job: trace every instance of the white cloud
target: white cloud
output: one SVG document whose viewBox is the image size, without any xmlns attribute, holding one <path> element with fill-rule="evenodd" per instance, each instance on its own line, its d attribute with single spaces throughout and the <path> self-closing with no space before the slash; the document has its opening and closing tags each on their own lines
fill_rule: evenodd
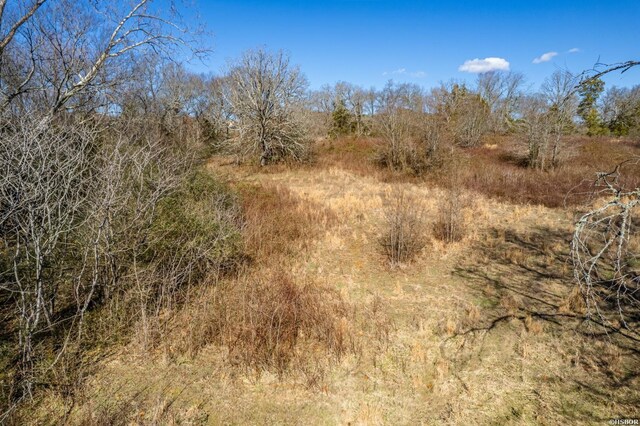
<svg viewBox="0 0 640 426">
<path fill-rule="evenodd" d="M 500 70 L 504 71 L 508 71 L 510 66 L 509 62 L 502 58 L 494 57 L 490 57 L 482 59 L 477 58 L 472 60 L 468 60 L 463 63 L 458 69 L 460 71 L 472 73 L 481 73 Z"/>
<path fill-rule="evenodd" d="M 388 71 L 383 72 L 383 74 L 384 76 L 389 75 L 401 75 L 406 74 L 406 69 L 404 68 L 399 68 L 399 69 L 392 71 L 388 72 Z"/>
<path fill-rule="evenodd" d="M 422 78 L 426 77 L 427 73 L 423 71 L 419 71 L 411 72 L 406 70 L 408 69 L 404 68 L 399 68 L 399 69 L 392 71 L 387 71 L 383 72 L 382 76 L 397 75 L 401 75 L 408 76 L 416 78 Z"/>
<path fill-rule="evenodd" d="M 568 53 L 578 53 L 582 50 L 579 48 L 575 47 L 570 49 L 569 48 Z"/>
<path fill-rule="evenodd" d="M 543 54 L 532 61 L 535 64 L 537 64 L 550 61 L 552 58 L 558 55 L 558 53 L 554 51 L 550 52 L 548 52 Z"/>
</svg>

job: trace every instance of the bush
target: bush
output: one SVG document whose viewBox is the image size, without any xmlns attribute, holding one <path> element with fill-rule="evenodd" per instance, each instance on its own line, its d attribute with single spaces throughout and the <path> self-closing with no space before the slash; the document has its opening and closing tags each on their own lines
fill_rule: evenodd
<svg viewBox="0 0 640 426">
<path fill-rule="evenodd" d="M 201 287 L 201 294 L 186 305 L 169 322 L 175 334 L 164 339 L 174 354 L 186 353 L 194 357 L 206 345 L 215 344 L 228 349 L 229 363 L 243 368 L 276 370 L 279 374 L 288 369 L 293 361 L 302 366 L 309 364 L 304 359 L 318 355 L 318 363 L 328 355 L 339 356 L 353 348 L 350 321 L 352 313 L 337 291 L 310 280 L 295 281 L 287 270 L 291 259 L 297 257 L 324 226 L 329 226 L 335 218 L 332 213 L 311 203 L 304 202 L 284 188 L 253 185 L 240 188 L 242 211 L 244 252 L 252 261 L 235 277 L 221 281 L 218 285 Z"/>
<path fill-rule="evenodd" d="M 466 234 L 466 225 L 464 221 L 464 209 L 468 207 L 469 203 L 468 197 L 463 194 L 459 187 L 453 187 L 445 190 L 444 196 L 439 200 L 437 218 L 433 225 L 433 233 L 434 237 L 447 243 L 450 243 L 462 240 Z"/>
<path fill-rule="evenodd" d="M 287 273 L 277 269 L 268 275 L 241 280 L 222 297 L 220 308 L 226 310 L 229 320 L 224 338 L 229 349 L 229 354 L 232 362 L 255 368 L 274 368 L 279 372 L 283 372 L 294 357 L 299 346 L 305 340 L 321 346 L 323 352 L 339 356 L 346 351 L 348 339 L 345 328 L 341 325 L 342 319 L 348 315 L 348 308 L 336 292 L 311 282 L 297 284 Z"/>
<path fill-rule="evenodd" d="M 127 309 L 138 313 L 139 319 L 135 333 L 143 348 L 155 347 L 163 337 L 164 327 L 162 317 L 169 313 L 183 302 L 189 288 L 212 280 L 216 281 L 221 277 L 235 271 L 244 258 L 240 202 L 235 194 L 226 186 L 204 171 L 196 171 L 190 175 L 176 193 L 162 200 L 157 207 L 157 212 L 140 250 L 141 256 L 132 260 L 127 266 L 129 274 L 120 298 Z"/>
<path fill-rule="evenodd" d="M 181 265 L 189 271 L 183 278 L 188 281 L 197 281 L 203 279 L 206 273 L 214 271 L 225 272 L 233 270 L 242 256 L 241 207 L 238 197 L 226 186 L 204 171 L 197 171 L 190 176 L 181 191 L 161 202 L 158 208 L 158 214 L 152 226 L 148 253 L 160 264 L 175 267 Z"/>
<path fill-rule="evenodd" d="M 424 247 L 426 243 L 426 235 L 422 210 L 414 198 L 407 196 L 403 191 L 398 191 L 393 194 L 391 199 L 387 201 L 383 228 L 379 243 L 384 253 L 388 258 L 392 265 L 408 261 L 415 257 Z"/>
</svg>

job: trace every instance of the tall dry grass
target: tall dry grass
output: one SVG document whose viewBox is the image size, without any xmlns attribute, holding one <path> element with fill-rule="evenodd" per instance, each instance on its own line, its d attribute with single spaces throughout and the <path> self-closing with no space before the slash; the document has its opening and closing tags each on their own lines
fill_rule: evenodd
<svg viewBox="0 0 640 426">
<path fill-rule="evenodd" d="M 173 324 L 171 333 L 164 337 L 164 351 L 172 357 L 180 355 L 196 356 L 202 349 L 210 345 L 216 345 L 224 351 L 229 365 L 252 370 L 270 369 L 282 374 L 293 364 L 300 366 L 316 363 L 328 357 L 339 357 L 354 347 L 350 334 L 352 310 L 338 292 L 310 278 L 291 274 L 293 261 L 303 255 L 318 234 L 336 219 L 332 212 L 300 199 L 284 188 L 253 185 L 239 188 L 244 222 L 243 230 L 244 248 L 248 261 L 236 277 L 203 288 L 169 321 Z"/>
</svg>

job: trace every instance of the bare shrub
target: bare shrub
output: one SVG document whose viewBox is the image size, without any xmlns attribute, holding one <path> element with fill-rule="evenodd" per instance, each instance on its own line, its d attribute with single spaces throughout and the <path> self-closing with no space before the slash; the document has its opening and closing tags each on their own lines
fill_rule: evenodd
<svg viewBox="0 0 640 426">
<path fill-rule="evenodd" d="M 420 141 L 421 149 L 421 155 L 414 161 L 413 166 L 414 173 L 418 175 L 429 173 L 433 175 L 446 174 L 455 164 L 458 160 L 459 154 L 455 148 L 453 142 L 453 137 L 444 120 L 440 117 L 431 115 L 425 118 L 421 125 L 421 137 Z"/>
<path fill-rule="evenodd" d="M 462 187 L 462 179 L 459 171 L 459 167 L 454 166 L 448 173 L 444 180 L 444 194 L 438 201 L 437 217 L 433 224 L 433 233 L 434 237 L 447 243 L 450 243 L 462 240 L 466 234 L 467 230 L 464 218 L 464 211 L 470 206 L 471 200 Z"/>
<path fill-rule="evenodd" d="M 384 253 L 393 265 L 409 261 L 421 252 L 426 244 L 426 233 L 423 216 L 423 210 L 417 201 L 400 190 L 394 192 L 390 198 L 386 200 L 386 204 L 382 234 L 378 241 Z"/>
<path fill-rule="evenodd" d="M 374 118 L 374 132 L 381 137 L 384 142 L 377 156 L 377 162 L 381 165 L 396 171 L 408 171 L 418 174 L 422 173 L 426 160 L 427 150 L 422 143 L 422 125 L 424 117 L 422 102 L 422 93 L 420 89 L 411 85 L 389 83 L 381 93 L 379 101 L 380 107 Z"/>
<path fill-rule="evenodd" d="M 482 137 L 487 131 L 488 125 L 490 118 L 490 112 L 486 104 L 478 95 L 471 93 L 463 92 L 452 124 L 455 143 L 463 147 L 477 146 L 480 142 Z"/>
<path fill-rule="evenodd" d="M 382 165 L 394 170 L 400 171 L 410 169 L 412 160 L 416 155 L 416 147 L 412 137 L 412 130 L 408 112 L 394 107 L 389 107 L 388 109 L 378 114 L 376 118 L 376 127 L 377 131 L 382 137 L 384 144 L 378 155 L 378 162 Z"/>
</svg>

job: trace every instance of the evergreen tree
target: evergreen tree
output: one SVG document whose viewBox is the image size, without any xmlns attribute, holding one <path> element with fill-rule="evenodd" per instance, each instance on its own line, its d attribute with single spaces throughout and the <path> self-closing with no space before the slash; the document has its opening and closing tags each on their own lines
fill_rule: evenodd
<svg viewBox="0 0 640 426">
<path fill-rule="evenodd" d="M 590 136 L 603 134 L 606 130 L 603 124 L 599 113 L 596 107 L 596 103 L 599 97 L 602 93 L 604 89 L 604 82 L 599 78 L 595 78 L 582 84 L 579 91 L 581 98 L 577 111 L 579 116 L 583 119 L 587 127 L 587 134 Z"/>
<path fill-rule="evenodd" d="M 352 132 L 353 124 L 353 120 L 352 113 L 347 109 L 343 100 L 341 99 L 335 103 L 334 110 L 332 114 L 332 125 L 330 131 L 330 137 L 337 137 L 347 135 Z"/>
</svg>

